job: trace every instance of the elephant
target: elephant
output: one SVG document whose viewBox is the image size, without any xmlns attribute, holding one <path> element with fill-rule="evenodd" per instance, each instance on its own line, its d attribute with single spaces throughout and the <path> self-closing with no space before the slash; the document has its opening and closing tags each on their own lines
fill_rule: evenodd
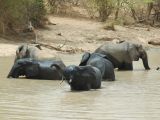
<svg viewBox="0 0 160 120">
<path fill-rule="evenodd" d="M 101 88 L 101 84 L 102 76 L 100 70 L 97 68 L 89 65 L 85 66 L 79 66 L 72 65 L 68 66 L 64 69 L 63 74 L 64 80 L 66 80 L 66 82 L 70 85 L 71 89 L 71 90 L 80 91 L 86 91 L 92 89 L 99 89 Z"/>
<path fill-rule="evenodd" d="M 18 78 L 20 76 L 26 76 L 27 79 L 39 79 L 56 80 L 62 80 L 63 72 L 63 70 L 65 67 L 64 63 L 62 61 L 46 60 L 42 60 L 40 61 L 29 58 L 22 58 L 24 59 L 20 59 L 15 62 L 9 73 L 7 77 L 10 78 Z"/>
<path fill-rule="evenodd" d="M 91 53 L 88 52 L 84 53 L 84 54 L 79 65 L 80 66 L 90 65 L 98 68 L 101 72 L 103 80 L 105 80 L 114 81 L 115 79 L 115 77 L 114 68 L 112 64 L 107 58 L 107 56 L 99 53 Z"/>
<path fill-rule="evenodd" d="M 136 44 L 129 42 L 124 41 L 124 42 L 118 44 L 112 43 L 105 44 L 100 46 L 100 47 L 95 50 L 95 53 L 100 53 L 106 55 L 108 60 L 111 61 L 114 67 L 114 68 L 118 68 L 120 70 L 133 70 L 133 63 L 131 62 L 135 61 L 138 61 L 140 57 L 142 59 L 144 67 L 147 70 L 151 69 L 150 68 L 148 64 L 148 59 L 147 54 L 145 50 L 142 46 L 143 45 Z"/>
<path fill-rule="evenodd" d="M 22 44 L 24 45 L 20 45 L 16 51 L 15 63 L 18 59 L 27 58 L 32 58 L 36 60 L 60 60 L 60 58 L 55 54 L 49 54 L 42 50 L 41 46 L 38 44 Z"/>
</svg>

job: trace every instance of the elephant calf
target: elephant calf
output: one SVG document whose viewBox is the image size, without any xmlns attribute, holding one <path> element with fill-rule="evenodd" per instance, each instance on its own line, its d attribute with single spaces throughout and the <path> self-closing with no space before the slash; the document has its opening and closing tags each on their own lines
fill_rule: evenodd
<svg viewBox="0 0 160 120">
<path fill-rule="evenodd" d="M 93 54 L 86 52 L 83 56 L 79 65 L 81 66 L 90 65 L 96 67 L 100 70 L 102 74 L 103 80 L 107 80 L 114 81 L 115 79 L 115 77 L 114 68 L 112 64 L 108 59 L 107 61 L 107 57 L 105 55 L 97 53 L 91 53 Z"/>
<path fill-rule="evenodd" d="M 63 75 L 63 70 L 65 67 L 64 63 L 61 61 L 56 61 L 50 60 L 42 61 L 34 60 L 30 58 L 22 58 L 24 59 L 20 59 L 15 62 L 11 70 L 8 75 L 8 78 L 12 77 L 13 78 L 18 78 L 20 76 L 26 76 L 26 78 L 31 79 L 39 79 L 56 80 L 61 80 Z"/>
<path fill-rule="evenodd" d="M 101 87 L 101 83 L 102 77 L 100 70 L 98 68 L 91 66 L 76 66 L 72 65 L 67 67 L 64 69 L 63 75 L 65 76 L 63 76 L 64 78 L 70 86 L 71 88 L 71 90 L 82 90 L 99 89 Z"/>
</svg>

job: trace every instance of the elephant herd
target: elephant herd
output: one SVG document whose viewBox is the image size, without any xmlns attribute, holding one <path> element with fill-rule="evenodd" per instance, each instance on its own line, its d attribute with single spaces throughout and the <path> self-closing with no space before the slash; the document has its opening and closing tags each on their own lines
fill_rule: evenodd
<svg viewBox="0 0 160 120">
<path fill-rule="evenodd" d="M 133 61 L 138 61 L 140 57 L 141 58 L 145 69 L 149 71 L 150 68 L 148 64 L 148 59 L 147 54 L 142 45 L 140 45 L 128 42 L 124 42 L 120 43 L 107 43 L 102 45 L 98 48 L 92 53 L 87 52 L 83 54 L 82 58 L 79 65 L 78 66 L 74 65 L 65 66 L 65 65 L 61 59 L 57 56 L 47 57 L 44 59 L 45 55 L 41 53 L 41 47 L 38 45 L 30 45 L 26 44 L 24 45 L 20 45 L 16 51 L 16 55 L 14 63 L 7 77 L 10 78 L 17 78 L 21 76 L 24 76 L 29 79 L 33 79 L 54 80 L 65 80 L 70 86 L 71 90 L 84 90 L 97 89 L 101 88 L 101 81 L 113 81 L 115 80 L 115 76 L 114 69 L 118 67 L 118 70 L 133 70 Z"/>
</svg>

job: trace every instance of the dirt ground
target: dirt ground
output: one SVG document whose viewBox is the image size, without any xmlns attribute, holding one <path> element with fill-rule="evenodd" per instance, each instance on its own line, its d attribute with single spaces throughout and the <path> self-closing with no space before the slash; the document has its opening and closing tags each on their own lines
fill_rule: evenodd
<svg viewBox="0 0 160 120">
<path fill-rule="evenodd" d="M 116 25 L 115 27 L 115 31 L 103 29 L 104 23 L 89 20 L 68 18 L 56 17 L 50 16 L 49 18 L 51 22 L 57 24 L 55 25 L 48 25 L 46 29 L 42 29 L 36 30 L 37 38 L 38 42 L 40 42 L 53 46 L 57 48 L 60 48 L 60 51 L 51 50 L 47 49 L 45 50 L 52 52 L 52 51 L 57 52 L 64 51 L 62 52 L 69 51 L 70 53 L 74 53 L 88 51 L 93 51 L 99 46 L 104 43 L 109 41 L 113 41 L 115 42 L 119 40 L 126 40 L 131 41 L 142 44 L 147 47 L 152 47 L 154 46 L 148 44 L 148 41 L 153 40 L 155 40 L 160 41 L 160 29 L 158 28 L 154 28 L 150 27 L 150 28 L 143 26 L 126 26 L 124 27 Z M 0 38 L 0 56 L 11 56 L 15 55 L 15 51 L 18 45 L 25 43 L 27 41 L 22 39 L 21 41 L 13 40 L 5 40 L 7 39 Z M 75 51 L 73 52 L 70 51 Z"/>
</svg>

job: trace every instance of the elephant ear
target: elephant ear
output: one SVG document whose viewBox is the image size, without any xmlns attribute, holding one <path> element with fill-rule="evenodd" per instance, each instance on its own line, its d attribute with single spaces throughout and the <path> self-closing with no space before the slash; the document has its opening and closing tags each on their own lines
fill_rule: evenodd
<svg viewBox="0 0 160 120">
<path fill-rule="evenodd" d="M 26 51 L 25 59 L 26 58 L 30 58 L 30 52 L 28 48 Z"/>
<path fill-rule="evenodd" d="M 132 61 L 138 61 L 139 59 L 139 45 L 134 43 L 128 43 L 126 48 L 128 49 L 126 50 L 128 55 L 130 58 L 129 62 L 131 60 Z M 127 59 L 126 58 L 126 60 L 127 60 Z"/>
<path fill-rule="evenodd" d="M 17 52 L 21 52 L 24 46 L 25 45 L 20 45 L 22 46 L 19 46 L 16 52 L 19 53 Z"/>
<path fill-rule="evenodd" d="M 20 45 L 16 51 L 16 55 L 19 56 L 21 51 L 22 51 L 22 50 L 24 46 L 25 45 L 21 45 L 21 47 Z"/>
<path fill-rule="evenodd" d="M 16 54 L 14 62 L 15 64 L 17 60 L 20 59 L 21 56 L 20 55 L 21 50 L 23 49 L 23 45 L 22 45 L 18 47 L 16 51 Z"/>
<path fill-rule="evenodd" d="M 83 66 L 87 64 L 87 60 L 88 61 L 90 57 L 90 53 L 86 52 L 83 56 L 81 61 L 79 65 L 79 66 Z"/>
<path fill-rule="evenodd" d="M 28 49 L 28 45 L 21 45 L 16 52 L 18 58 L 25 58 L 26 57 L 26 53 Z"/>
</svg>

